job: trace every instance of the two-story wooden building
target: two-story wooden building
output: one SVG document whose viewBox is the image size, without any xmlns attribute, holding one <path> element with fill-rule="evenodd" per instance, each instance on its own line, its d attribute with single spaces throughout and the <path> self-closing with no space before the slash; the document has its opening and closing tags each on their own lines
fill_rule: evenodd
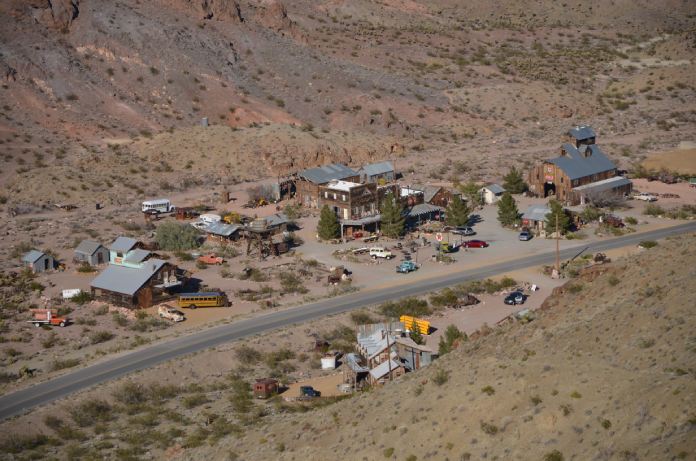
<svg viewBox="0 0 696 461">
<path fill-rule="evenodd" d="M 583 204 L 591 200 L 592 196 L 596 194 L 611 194 L 626 195 L 630 193 L 632 188 L 631 181 L 621 176 L 617 176 L 617 169 L 613 162 L 604 154 L 596 143 L 596 136 L 592 128 L 585 126 L 579 126 L 568 131 L 565 136 L 566 142 L 562 144 L 560 156 L 546 161 L 533 167 L 528 174 L 527 180 L 530 192 L 534 195 L 542 197 L 554 196 L 558 200 L 569 205 Z"/>
<path fill-rule="evenodd" d="M 358 182 L 361 174 L 344 165 L 338 164 L 331 164 L 319 167 L 307 169 L 299 173 L 295 182 L 296 192 L 295 196 L 298 202 L 302 205 L 309 208 L 320 208 L 319 199 L 319 188 L 334 180 L 340 180 L 348 182 Z"/>
</svg>

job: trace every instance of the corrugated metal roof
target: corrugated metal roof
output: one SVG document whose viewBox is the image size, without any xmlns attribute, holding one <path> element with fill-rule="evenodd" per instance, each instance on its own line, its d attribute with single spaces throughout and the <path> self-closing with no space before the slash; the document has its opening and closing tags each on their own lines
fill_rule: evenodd
<svg viewBox="0 0 696 461">
<path fill-rule="evenodd" d="M 409 337 L 401 337 L 396 339 L 396 343 L 424 352 L 432 353 L 433 351 L 432 349 L 424 345 L 419 345 Z"/>
<path fill-rule="evenodd" d="M 39 259 L 44 256 L 45 253 L 42 252 L 37 250 L 31 250 L 25 254 L 22 258 L 22 261 L 28 263 L 33 263 L 37 261 Z"/>
<path fill-rule="evenodd" d="M 157 259 L 152 259 L 140 268 L 134 268 L 118 265 L 110 265 L 91 282 L 91 287 L 96 288 L 132 296 L 156 274 L 167 261 Z"/>
<path fill-rule="evenodd" d="M 506 190 L 501 186 L 497 184 L 491 184 L 481 189 L 486 189 L 497 195 L 506 192 Z"/>
<path fill-rule="evenodd" d="M 89 240 L 83 240 L 78 246 L 75 250 L 75 254 L 76 253 L 84 254 L 90 256 L 94 254 L 102 245 L 98 242 L 93 241 Z"/>
<path fill-rule="evenodd" d="M 562 147 L 567 155 L 561 156 L 547 161 L 556 165 L 566 173 L 571 180 L 605 172 L 616 168 L 612 161 L 610 161 L 597 145 L 581 146 L 580 150 L 574 146 L 566 143 Z M 589 155 L 584 155 L 589 149 Z"/>
<path fill-rule="evenodd" d="M 120 236 L 110 245 L 110 250 L 125 253 L 131 250 L 138 242 L 137 240 L 132 238 Z"/>
<path fill-rule="evenodd" d="M 584 140 L 596 137 L 596 134 L 590 126 L 577 126 L 568 130 L 568 134 L 573 137 L 577 140 Z"/>
<path fill-rule="evenodd" d="M 220 296 L 222 292 L 196 292 L 194 293 L 182 293 L 178 296 L 181 297 L 200 297 L 207 296 L 205 297 L 212 296 Z"/>
<path fill-rule="evenodd" d="M 434 197 L 442 188 L 441 186 L 424 186 L 423 188 L 424 200 L 425 203 L 429 203 Z"/>
<path fill-rule="evenodd" d="M 217 235 L 225 237 L 229 237 L 240 229 L 240 226 L 236 225 L 228 224 L 221 222 L 216 222 L 208 225 L 204 230 L 205 232 L 210 234 Z"/>
<path fill-rule="evenodd" d="M 620 176 L 615 176 L 617 177 L 610 178 L 580 186 L 573 188 L 574 191 L 587 191 L 600 192 L 604 191 L 609 190 L 631 184 L 630 180 L 624 177 Z"/>
<path fill-rule="evenodd" d="M 272 215 L 265 218 L 268 227 L 277 227 L 286 224 L 290 221 L 285 213 L 277 213 Z"/>
<path fill-rule="evenodd" d="M 409 217 L 416 217 L 421 215 L 434 213 L 438 212 L 442 212 L 444 209 L 441 207 L 426 203 L 418 204 L 408 209 L 406 215 Z"/>
<path fill-rule="evenodd" d="M 339 180 L 358 175 L 358 173 L 345 165 L 337 164 L 332 164 L 304 170 L 298 174 L 299 177 L 316 184 L 323 184 L 335 179 Z"/>
<path fill-rule="evenodd" d="M 552 211 L 545 205 L 531 205 L 522 216 L 522 219 L 533 221 L 543 221 L 546 219 L 546 215 Z"/>
<path fill-rule="evenodd" d="M 372 164 L 364 165 L 361 170 L 368 176 L 373 176 L 383 174 L 394 171 L 394 165 L 389 161 L 384 161 L 382 162 L 374 163 Z"/>
<path fill-rule="evenodd" d="M 385 375 L 389 374 L 390 364 L 391 362 L 391 369 L 394 370 L 400 367 L 401 364 L 393 360 L 385 361 L 376 367 L 370 370 L 370 375 L 375 379 L 379 379 L 385 376 Z"/>
<path fill-rule="evenodd" d="M 370 368 L 360 365 L 361 359 L 359 355 L 355 353 L 347 353 L 344 358 L 344 362 L 354 373 L 368 372 Z"/>
<path fill-rule="evenodd" d="M 152 252 L 142 249 L 136 249 L 129 252 L 126 257 L 125 260 L 130 263 L 136 263 L 134 264 L 140 263 L 146 259 Z"/>
</svg>

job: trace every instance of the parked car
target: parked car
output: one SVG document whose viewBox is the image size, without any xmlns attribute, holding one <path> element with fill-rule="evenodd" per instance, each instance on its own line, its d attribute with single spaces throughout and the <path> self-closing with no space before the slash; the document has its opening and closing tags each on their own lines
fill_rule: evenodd
<svg viewBox="0 0 696 461">
<path fill-rule="evenodd" d="M 645 192 L 640 192 L 640 193 L 633 195 L 634 199 L 642 200 L 645 201 L 650 202 L 657 201 L 657 197 L 655 195 Z"/>
<path fill-rule="evenodd" d="M 519 236 L 519 240 L 522 241 L 528 241 L 532 239 L 532 235 L 530 231 L 526 230 L 524 230 L 520 232 Z"/>
<path fill-rule="evenodd" d="M 174 322 L 180 322 L 185 320 L 184 314 L 173 307 L 165 304 L 158 307 L 158 313 L 161 318 L 165 318 Z"/>
<path fill-rule="evenodd" d="M 509 295 L 505 297 L 504 302 L 505 304 L 512 305 L 516 305 L 523 304 L 525 300 L 525 296 L 522 292 L 518 291 L 514 291 L 509 294 Z"/>
<path fill-rule="evenodd" d="M 451 232 L 454 234 L 458 235 L 469 236 L 475 235 L 476 233 L 471 227 L 465 226 L 459 226 L 454 228 Z"/>
<path fill-rule="evenodd" d="M 463 242 L 461 246 L 467 248 L 485 248 L 489 246 L 490 245 L 486 242 L 481 240 L 470 240 Z"/>
<path fill-rule="evenodd" d="M 210 254 L 206 255 L 203 255 L 199 257 L 198 256 L 198 261 L 209 265 L 219 265 L 223 264 L 224 260 L 222 257 L 217 256 L 214 254 Z"/>
<path fill-rule="evenodd" d="M 372 259 L 382 258 L 387 259 L 392 259 L 394 256 L 391 252 L 382 247 L 374 247 L 369 249 L 369 254 Z"/>
<path fill-rule="evenodd" d="M 418 270 L 418 265 L 412 261 L 403 261 L 397 266 L 396 267 L 396 272 L 399 273 L 407 273 Z"/>
<path fill-rule="evenodd" d="M 301 386 L 300 389 L 300 399 L 307 398 L 311 398 L 320 397 L 321 393 L 313 388 L 312 386 Z"/>
</svg>

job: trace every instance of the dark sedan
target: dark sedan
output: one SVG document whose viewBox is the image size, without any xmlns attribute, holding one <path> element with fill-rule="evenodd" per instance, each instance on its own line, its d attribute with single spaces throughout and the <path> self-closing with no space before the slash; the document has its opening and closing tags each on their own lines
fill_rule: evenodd
<svg viewBox="0 0 696 461">
<path fill-rule="evenodd" d="M 518 291 L 515 291 L 511 293 L 504 299 L 504 303 L 510 305 L 518 305 L 523 304 L 525 300 L 525 296 L 522 292 Z"/>
<path fill-rule="evenodd" d="M 462 247 L 469 248 L 485 248 L 489 246 L 490 245 L 486 242 L 481 240 L 469 240 L 462 243 Z"/>
</svg>

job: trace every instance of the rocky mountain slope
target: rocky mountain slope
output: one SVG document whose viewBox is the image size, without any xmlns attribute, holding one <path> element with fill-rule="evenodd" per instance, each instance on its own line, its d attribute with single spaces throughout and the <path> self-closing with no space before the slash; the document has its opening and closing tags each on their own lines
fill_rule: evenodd
<svg viewBox="0 0 696 461">
<path fill-rule="evenodd" d="M 361 143 L 344 142 L 335 157 L 323 155 L 326 137 L 365 137 L 376 140 L 374 156 L 388 159 L 395 139 L 413 164 L 425 156 L 434 163 L 449 159 L 470 163 L 474 154 L 497 160 L 509 148 L 524 143 L 534 152 L 555 147 L 559 132 L 571 124 L 590 122 L 605 135 L 623 134 L 632 145 L 650 138 L 648 146 L 663 145 L 693 134 L 694 55 L 696 12 L 692 1 L 594 1 L 576 5 L 511 0 L 463 4 L 447 0 L 428 2 L 411 0 L 290 2 L 284 4 L 276 0 L 159 0 L 150 2 L 89 0 L 12 0 L 0 3 L 4 23 L 0 31 L 0 67 L 2 71 L 0 139 L 6 167 L 0 172 L 0 181 L 11 204 L 64 201 L 109 200 L 171 178 L 152 166 L 143 181 L 140 177 L 140 141 L 166 131 L 173 133 L 195 126 L 206 116 L 210 124 L 233 129 L 288 124 L 315 135 L 291 163 L 299 169 L 328 159 L 363 158 Z M 283 172 L 270 155 L 241 178 Z M 136 170 L 127 181 L 107 180 L 117 165 L 120 171 Z M 187 162 L 187 153 L 165 143 L 169 156 Z M 243 156 L 254 155 L 265 146 L 248 143 Z M 279 143 L 292 143 L 294 130 L 284 130 Z M 90 175 L 75 179 L 83 163 L 91 164 Z M 40 193 L 25 184 L 51 184 Z M 199 180 L 219 171 L 208 167 Z"/>
<path fill-rule="evenodd" d="M 284 414 L 265 417 L 262 424 L 244 433 L 223 439 L 215 446 L 181 451 L 180 459 L 343 459 L 347 460 L 410 459 L 628 460 L 693 459 L 696 448 L 695 368 L 696 358 L 696 313 L 690 300 L 695 287 L 696 273 L 691 263 L 696 255 L 696 235 L 690 235 L 667 241 L 639 255 L 583 273 L 560 288 L 546 302 L 538 319 L 527 324 L 512 324 L 481 333 L 421 372 L 410 374 L 395 383 L 306 414 Z"/>
</svg>

